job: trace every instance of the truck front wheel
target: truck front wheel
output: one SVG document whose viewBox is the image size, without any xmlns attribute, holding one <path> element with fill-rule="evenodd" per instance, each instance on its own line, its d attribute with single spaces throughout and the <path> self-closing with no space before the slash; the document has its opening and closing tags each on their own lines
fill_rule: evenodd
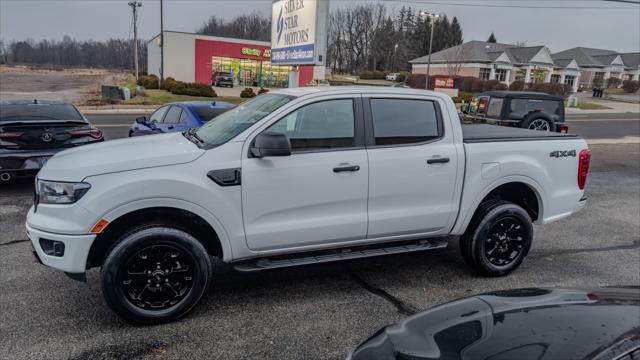
<svg viewBox="0 0 640 360">
<path fill-rule="evenodd" d="M 506 201 L 498 200 L 490 200 L 480 205 L 466 231 L 460 238 L 460 249 L 465 262 L 479 274 L 492 277 L 507 275 L 518 267 L 527 255 L 531 246 L 533 235 L 533 229 L 531 217 L 524 209 L 517 205 Z"/>
<path fill-rule="evenodd" d="M 101 272 L 101 286 L 107 303 L 116 313 L 127 321 L 145 324 L 156 324 L 176 320 L 184 316 L 194 308 L 206 291 L 211 280 L 211 261 L 203 245 L 191 235 L 179 229 L 168 227 L 152 225 L 136 229 L 122 236 L 104 261 Z"/>
</svg>

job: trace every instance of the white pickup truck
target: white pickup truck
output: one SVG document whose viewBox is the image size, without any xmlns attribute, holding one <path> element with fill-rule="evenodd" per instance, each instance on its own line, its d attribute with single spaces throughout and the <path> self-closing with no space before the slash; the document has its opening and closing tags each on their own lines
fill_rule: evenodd
<svg viewBox="0 0 640 360">
<path fill-rule="evenodd" d="M 63 151 L 52 158 L 37 175 L 35 203 L 27 215 L 26 228 L 38 259 L 44 264 L 63 271 L 75 279 L 85 280 L 85 270 L 101 266 L 101 284 L 108 305 L 123 318 L 133 322 L 156 323 L 174 320 L 188 313 L 203 295 L 212 278 L 212 257 L 234 265 L 238 271 L 252 271 L 443 248 L 451 235 L 458 236 L 462 256 L 473 269 L 485 276 L 503 276 L 519 266 L 532 245 L 533 223 L 545 224 L 568 216 L 585 206 L 584 188 L 591 156 L 584 139 L 571 135 L 485 125 L 461 125 L 453 101 L 445 95 L 419 90 L 392 88 L 335 87 L 279 90 L 264 94 L 233 109 L 197 130 L 114 141 Z"/>
</svg>

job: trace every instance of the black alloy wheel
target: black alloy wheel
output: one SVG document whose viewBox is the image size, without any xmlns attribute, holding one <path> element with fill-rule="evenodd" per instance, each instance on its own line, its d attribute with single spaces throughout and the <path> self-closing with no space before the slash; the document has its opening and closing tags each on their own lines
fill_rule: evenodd
<svg viewBox="0 0 640 360">
<path fill-rule="evenodd" d="M 209 255 L 203 245 L 189 233 L 181 229 L 159 225 L 143 225 L 123 235 L 109 252 L 102 266 L 101 275 L 102 290 L 107 303 L 112 310 L 127 321 L 144 324 L 159 324 L 179 319 L 189 313 L 198 303 L 206 291 L 211 280 L 212 264 Z"/>
<path fill-rule="evenodd" d="M 507 216 L 499 220 L 491 229 L 485 241 L 484 247 L 487 260 L 491 263 L 497 266 L 505 266 L 511 263 L 520 255 L 523 250 L 524 239 L 526 235 L 524 231 L 524 226 L 518 218 L 511 216 Z"/>
<path fill-rule="evenodd" d="M 173 245 L 150 245 L 139 250 L 126 261 L 123 271 L 118 274 L 117 283 L 121 284 L 123 294 L 129 303 L 142 309 L 155 310 L 164 310 L 176 305 L 192 290 L 196 274 L 194 270 L 195 266 L 195 260 L 192 255 Z"/>
<path fill-rule="evenodd" d="M 533 229 L 531 217 L 523 208 L 515 204 L 501 200 L 489 200 L 479 206 L 465 232 L 460 238 L 460 249 L 465 262 L 479 274 L 485 276 L 504 276 L 519 267 L 528 253 L 533 239 Z"/>
</svg>

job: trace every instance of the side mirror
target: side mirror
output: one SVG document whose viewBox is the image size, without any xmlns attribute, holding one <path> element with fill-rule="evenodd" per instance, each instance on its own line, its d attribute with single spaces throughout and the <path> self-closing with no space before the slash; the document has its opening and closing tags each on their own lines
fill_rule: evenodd
<svg viewBox="0 0 640 360">
<path fill-rule="evenodd" d="M 135 122 L 139 124 L 143 125 L 147 123 L 147 118 L 143 116 L 144 117 L 139 117 L 135 119 Z"/>
<path fill-rule="evenodd" d="M 253 144 L 250 148 L 250 152 L 253 157 L 258 158 L 274 156 L 291 156 L 291 145 L 288 137 L 284 134 L 273 132 L 264 132 L 255 137 Z"/>
</svg>

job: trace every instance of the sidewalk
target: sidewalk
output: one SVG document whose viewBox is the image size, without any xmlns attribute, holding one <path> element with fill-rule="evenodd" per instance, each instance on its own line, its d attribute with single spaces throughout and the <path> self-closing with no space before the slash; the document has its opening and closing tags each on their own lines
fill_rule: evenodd
<svg viewBox="0 0 640 360">
<path fill-rule="evenodd" d="M 580 93 L 576 93 L 579 102 L 583 103 L 588 102 L 608 107 L 611 109 L 594 110 L 596 109 L 588 110 L 582 110 L 582 109 L 566 107 L 565 112 L 568 114 L 602 113 L 640 113 L 640 102 L 636 103 L 625 101 L 618 101 L 602 98 L 596 98 L 591 96 L 591 92 L 582 92 Z M 640 94 L 632 94 L 624 96 L 631 98 L 635 95 L 640 99 Z"/>
</svg>

